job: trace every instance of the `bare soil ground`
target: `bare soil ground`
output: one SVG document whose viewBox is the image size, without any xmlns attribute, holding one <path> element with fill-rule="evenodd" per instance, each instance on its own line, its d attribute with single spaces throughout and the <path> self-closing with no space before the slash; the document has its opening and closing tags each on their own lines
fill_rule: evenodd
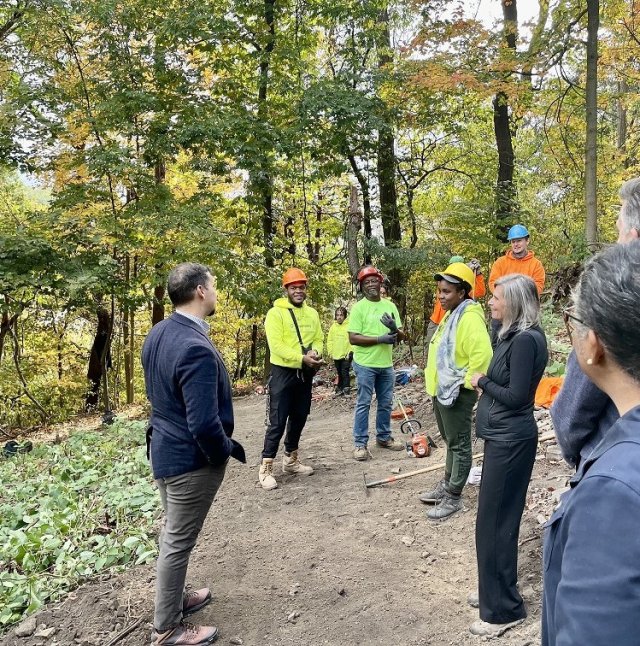
<svg viewBox="0 0 640 646">
<path fill-rule="evenodd" d="M 236 437 L 246 446 L 250 465 L 232 463 L 191 559 L 188 581 L 195 587 L 211 586 L 215 600 L 192 619 L 220 627 L 220 643 L 253 646 L 387 645 L 398 646 L 479 644 L 482 640 L 467 631 L 478 612 L 466 605 L 466 596 L 477 587 L 474 539 L 477 488 L 469 485 L 465 491 L 465 511 L 440 524 L 428 521 L 417 495 L 441 478 L 441 470 L 366 491 L 363 482 L 443 462 L 443 443 L 426 459 L 412 459 L 403 452 L 385 451 L 370 443 L 373 459 L 365 463 L 353 462 L 351 437 L 353 398 L 333 399 L 328 389 L 320 387 L 301 441 L 301 456 L 317 470 L 311 477 L 280 476 L 280 464 L 276 472 L 280 488 L 270 492 L 261 491 L 256 479 L 264 429 L 265 396 L 255 395 L 236 400 Z M 36 630 L 24 638 L 12 631 L 0 639 L 2 646 L 116 646 L 149 645 L 154 591 L 154 567 L 140 567 L 84 585 L 62 602 L 44 609 L 35 616 Z M 546 460 L 546 445 L 541 443 L 521 529 L 520 581 L 529 614 L 526 622 L 496 640 L 507 646 L 539 644 L 541 577 L 541 523 L 549 515 L 557 489 L 564 487 L 570 470 L 563 463 Z M 411 384 L 399 391 L 429 432 L 437 437 L 433 415 L 421 384 Z M 483 450 L 479 441 L 473 452 Z"/>
</svg>

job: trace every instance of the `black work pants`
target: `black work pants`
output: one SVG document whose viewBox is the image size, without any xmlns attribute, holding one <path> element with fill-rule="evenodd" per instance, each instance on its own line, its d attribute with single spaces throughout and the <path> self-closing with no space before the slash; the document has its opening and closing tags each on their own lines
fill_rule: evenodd
<svg viewBox="0 0 640 646">
<path fill-rule="evenodd" d="M 339 391 L 345 388 L 350 388 L 350 361 L 347 357 L 342 359 L 334 359 L 335 367 L 337 372 L 338 378 L 337 390 Z"/>
<path fill-rule="evenodd" d="M 298 449 L 299 440 L 310 410 L 312 385 L 311 380 L 304 382 L 300 370 L 272 365 L 269 381 L 269 418 L 262 455 L 263 458 L 275 458 L 278 450 L 280 441 L 286 429 L 286 434 L 284 442 L 285 451 L 289 453 Z"/>
<path fill-rule="evenodd" d="M 508 623 L 527 616 L 522 598 L 517 589 L 517 575 L 518 543 L 520 524 L 536 453 L 537 436 L 528 440 L 516 441 L 485 440 L 484 458 L 478 504 L 476 527 L 476 544 L 479 586 L 479 612 L 481 620 L 495 624 Z"/>
</svg>

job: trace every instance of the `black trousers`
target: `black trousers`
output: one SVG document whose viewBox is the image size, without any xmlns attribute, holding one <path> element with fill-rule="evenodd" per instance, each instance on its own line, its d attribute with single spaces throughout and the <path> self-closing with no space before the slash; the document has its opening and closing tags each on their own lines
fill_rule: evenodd
<svg viewBox="0 0 640 646">
<path fill-rule="evenodd" d="M 339 391 L 345 388 L 350 388 L 350 362 L 348 358 L 341 359 L 334 359 L 335 367 L 337 372 L 338 378 L 337 390 Z"/>
<path fill-rule="evenodd" d="M 269 381 L 269 416 L 262 455 L 263 458 L 275 458 L 278 450 L 280 441 L 286 429 L 286 434 L 284 442 L 285 451 L 289 453 L 298 449 L 300 437 L 310 411 L 312 383 L 303 381 L 300 370 L 272 365 Z"/>
<path fill-rule="evenodd" d="M 527 616 L 522 598 L 517 589 L 517 573 L 518 543 L 520 524 L 536 453 L 537 441 L 537 437 L 528 440 L 508 442 L 485 440 L 484 458 L 478 505 L 476 528 L 476 545 L 479 585 L 479 612 L 481 620 L 495 624 L 507 623 Z"/>
</svg>

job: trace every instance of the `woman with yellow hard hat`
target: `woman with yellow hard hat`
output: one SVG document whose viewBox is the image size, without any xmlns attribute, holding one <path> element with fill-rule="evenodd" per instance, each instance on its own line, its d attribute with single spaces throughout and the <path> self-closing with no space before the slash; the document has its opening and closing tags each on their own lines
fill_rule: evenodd
<svg viewBox="0 0 640 646">
<path fill-rule="evenodd" d="M 463 262 L 455 262 L 433 277 L 437 282 L 437 297 L 446 314 L 430 342 L 425 378 L 426 391 L 433 399 L 434 411 L 439 431 L 447 447 L 445 473 L 434 489 L 420 495 L 421 502 L 436 505 L 426 513 L 429 520 L 442 520 L 462 509 L 461 494 L 471 467 L 471 437 L 472 411 L 478 395 L 471 384 L 471 376 L 478 372 L 485 372 L 493 354 L 482 307 L 472 299 L 471 294 L 475 281 L 474 271 Z"/>
</svg>

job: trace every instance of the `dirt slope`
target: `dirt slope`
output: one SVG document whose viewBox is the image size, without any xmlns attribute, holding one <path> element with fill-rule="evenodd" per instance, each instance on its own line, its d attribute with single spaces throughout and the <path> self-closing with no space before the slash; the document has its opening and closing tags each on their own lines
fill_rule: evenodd
<svg viewBox="0 0 640 646">
<path fill-rule="evenodd" d="M 351 457 L 352 401 L 327 398 L 315 404 L 302 440 L 301 455 L 317 469 L 315 474 L 307 478 L 277 477 L 281 487 L 271 493 L 260 490 L 256 479 L 264 426 L 264 397 L 254 395 L 236 401 L 237 435 L 249 452 L 249 467 L 233 462 L 192 557 L 188 581 L 197 587 L 208 585 L 214 590 L 214 602 L 193 618 L 202 623 L 212 623 L 220 627 L 220 644 L 243 644 L 252 646 L 387 645 L 401 646 L 478 644 L 481 640 L 470 635 L 467 628 L 478 616 L 464 601 L 477 584 L 473 533 L 478 489 L 468 486 L 465 496 L 466 512 L 438 525 L 427 521 L 417 494 L 437 481 L 441 473 L 415 477 L 365 492 L 363 471 L 369 480 L 386 477 L 399 467 L 402 473 L 443 461 L 443 445 L 428 458 L 418 460 L 370 446 L 374 457 L 367 463 L 355 463 Z M 83 586 L 62 603 L 45 609 L 36 616 L 37 631 L 24 638 L 9 632 L 0 642 L 4 646 L 78 646 L 149 645 L 155 569 L 146 567 Z M 552 504 L 552 490 L 563 487 L 569 470 L 560 463 L 548 463 L 541 445 L 521 532 L 520 581 L 530 614 L 526 622 L 499 639 L 502 644 L 522 646 L 539 643 L 541 574 L 541 524 Z M 415 405 L 417 415 L 428 428 L 435 425 L 429 404 L 424 403 L 420 386 L 410 385 L 404 392 L 405 401 Z M 55 629 L 49 638 L 35 636 L 43 630 Z M 131 633 L 114 641 L 126 628 L 136 626 Z"/>
</svg>

